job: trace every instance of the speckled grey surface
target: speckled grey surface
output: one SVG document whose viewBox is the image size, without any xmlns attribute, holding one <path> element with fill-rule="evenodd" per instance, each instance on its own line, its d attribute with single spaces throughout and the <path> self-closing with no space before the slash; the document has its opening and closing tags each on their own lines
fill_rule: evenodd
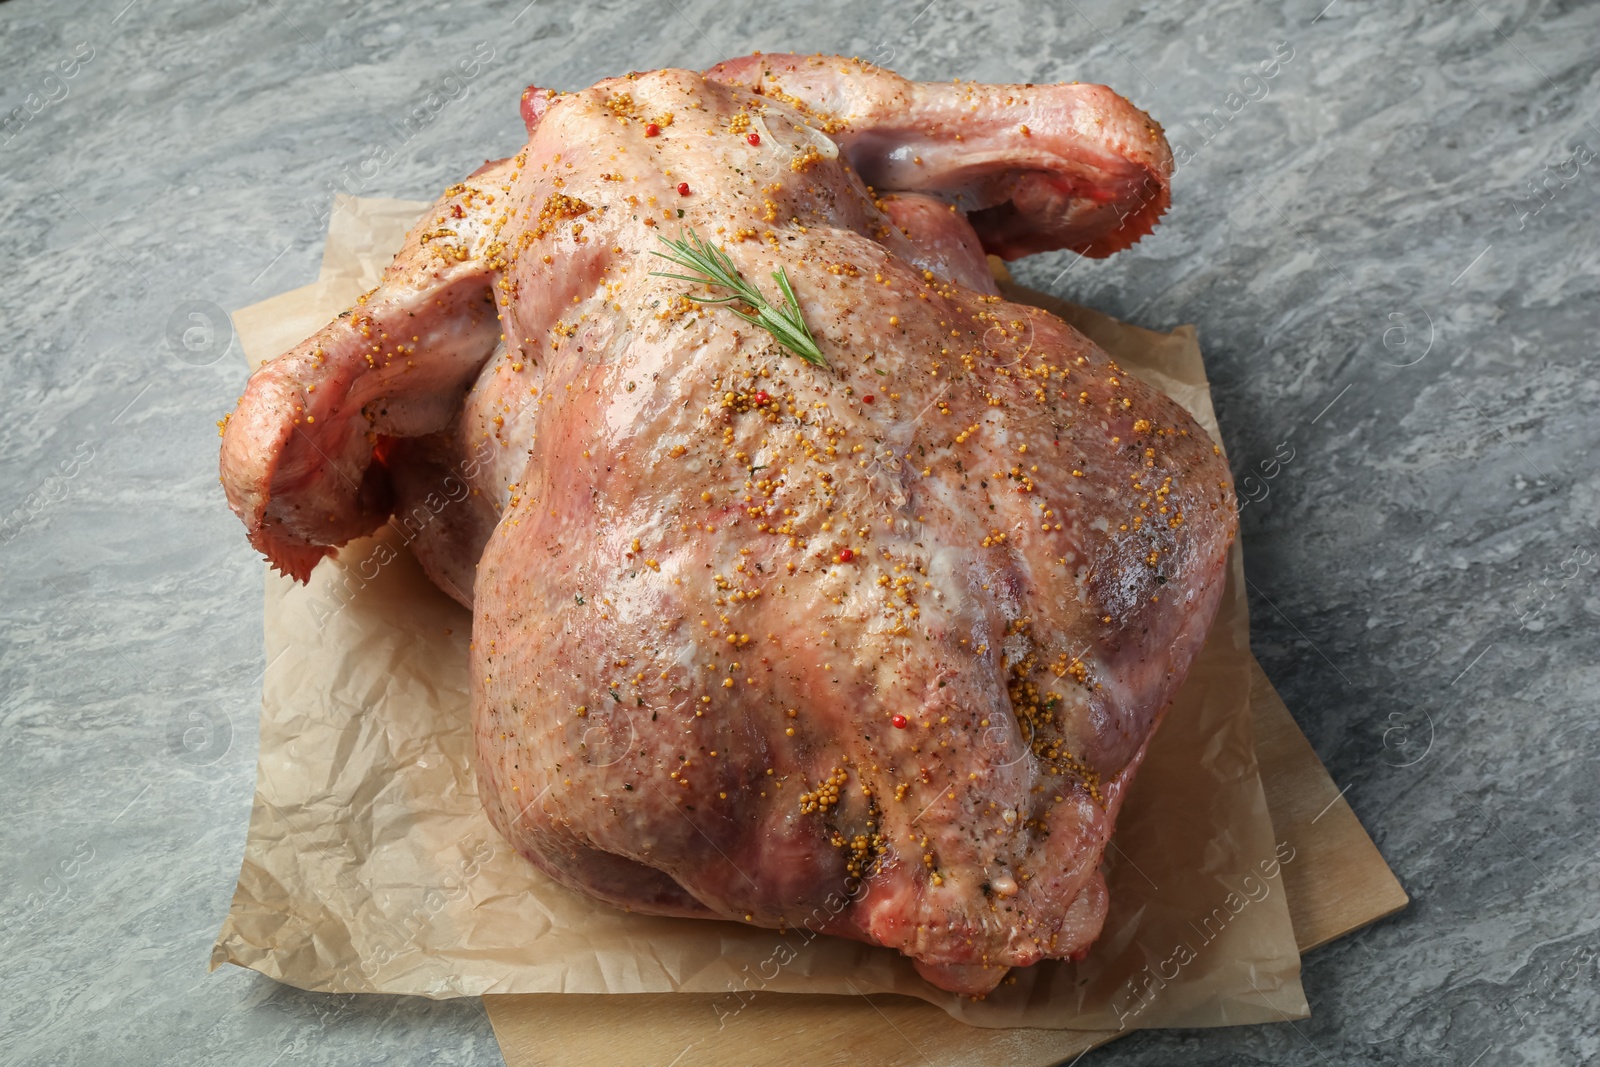
<svg viewBox="0 0 1600 1067">
<path fill-rule="evenodd" d="M 1235 472 L 1247 498 L 1243 524 L 1257 655 L 1415 901 L 1407 912 L 1306 958 L 1311 1020 L 1243 1029 L 1139 1034 L 1083 1058 L 1082 1064 L 1568 1064 L 1600 1057 L 1600 725 L 1600 583 L 1596 321 L 1600 300 L 1600 6 L 1475 0 L 1385 6 L 1356 0 L 1122 5 L 1100 2 L 715 3 L 709 0 L 407 4 L 399 1 L 0 2 L 0 113 L 22 108 L 0 131 L 0 809 L 0 1060 L 6 1063 L 499 1064 L 479 1003 L 314 997 L 232 968 L 207 976 L 204 965 L 236 876 L 254 780 L 262 571 L 215 486 L 213 424 L 241 389 L 245 363 L 223 320 L 208 333 L 205 302 L 232 310 L 314 278 L 331 190 L 422 198 L 521 142 L 516 97 L 527 82 L 571 89 L 631 68 L 704 65 L 754 49 L 846 51 L 927 79 L 1105 81 L 1151 111 L 1181 146 L 1174 209 L 1153 239 L 1106 263 L 1047 256 L 1019 268 L 1020 279 L 1147 326 L 1198 323 Z M 412 135 L 396 124 L 482 43 L 495 53 L 472 84 Z M 360 167 L 382 145 L 396 157 L 375 172 Z"/>
</svg>

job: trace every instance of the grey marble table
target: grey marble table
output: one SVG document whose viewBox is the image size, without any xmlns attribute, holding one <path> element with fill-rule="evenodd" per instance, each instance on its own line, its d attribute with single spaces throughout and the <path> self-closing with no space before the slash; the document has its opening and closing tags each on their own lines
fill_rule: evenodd
<svg viewBox="0 0 1600 1067">
<path fill-rule="evenodd" d="M 241 307 L 314 278 L 332 190 L 425 199 L 484 159 L 520 145 L 517 95 L 528 82 L 571 89 L 628 69 L 704 65 L 755 49 L 858 53 L 924 79 L 1106 82 L 1154 113 L 1179 149 L 1174 208 L 1156 235 L 1107 263 L 1050 255 L 1021 265 L 1020 280 L 1152 327 L 1198 323 L 1240 487 L 1255 652 L 1415 901 L 1407 912 L 1306 957 L 1310 1020 L 1237 1029 L 1139 1034 L 1085 1057 L 1082 1064 L 1579 1064 L 1600 1055 L 1600 865 L 1597 861 L 1600 517 L 1595 331 L 1600 283 L 1600 6 L 1504 0 L 1147 3 L 906 0 L 759 5 L 709 0 L 473 0 L 428 6 L 388 0 L 15 0 L 0 4 L 0 324 L 0 989 L 0 1059 L 7 1063 L 499 1064 L 480 1003 L 309 996 L 235 968 L 207 976 L 205 962 L 237 873 L 253 785 L 261 656 L 261 569 L 215 485 L 213 425 L 241 389 L 246 365 L 220 316 L 209 333 L 193 314 Z M 428 100 L 457 61 L 493 50 L 468 92 L 407 134 L 395 123 Z"/>
</svg>

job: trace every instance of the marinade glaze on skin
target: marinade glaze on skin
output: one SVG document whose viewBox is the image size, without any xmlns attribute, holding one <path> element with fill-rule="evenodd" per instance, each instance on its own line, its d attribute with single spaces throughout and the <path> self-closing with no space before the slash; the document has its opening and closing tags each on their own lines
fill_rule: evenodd
<svg viewBox="0 0 1600 1067">
<path fill-rule="evenodd" d="M 1099 257 L 1134 244 L 1166 209 L 1172 160 L 1159 126 L 1106 87 L 918 83 L 839 57 L 751 56 L 700 73 L 672 69 L 608 80 L 580 93 L 526 92 L 527 147 L 452 186 L 411 233 L 379 287 L 313 337 L 259 370 L 224 429 L 222 481 L 256 548 L 301 581 L 333 547 L 396 521 L 432 579 L 473 611 L 473 707 L 479 787 L 493 824 L 529 860 L 566 885 L 633 911 L 815 929 L 898 949 L 936 986 L 981 995 L 1015 966 L 1082 955 L 1098 935 L 1108 905 L 1100 858 L 1145 745 L 1203 641 L 1221 593 L 1236 510 L 1227 465 L 1195 421 L 1054 316 L 1001 298 L 984 259 L 1064 248 Z M 781 270 L 824 364 L 803 359 L 729 304 L 657 254 L 693 235 L 724 251 L 740 278 L 777 306 Z"/>
</svg>

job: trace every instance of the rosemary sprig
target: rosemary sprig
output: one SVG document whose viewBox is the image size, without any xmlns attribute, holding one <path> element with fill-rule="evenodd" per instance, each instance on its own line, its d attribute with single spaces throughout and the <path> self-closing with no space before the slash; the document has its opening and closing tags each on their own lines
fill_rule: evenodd
<svg viewBox="0 0 1600 1067">
<path fill-rule="evenodd" d="M 734 295 L 722 297 L 705 297 L 687 294 L 687 298 L 702 304 L 744 304 L 752 311 L 730 306 L 729 310 L 769 332 L 779 344 L 814 365 L 828 367 L 828 363 L 803 319 L 797 299 L 785 271 L 781 267 L 771 274 L 783 296 L 783 306 L 773 307 L 758 289 L 744 278 L 724 251 L 703 240 L 690 228 L 683 239 L 672 241 L 661 235 L 657 237 L 672 251 L 651 253 L 697 274 L 689 275 L 650 271 L 653 276 L 712 286 L 731 291 Z"/>
</svg>

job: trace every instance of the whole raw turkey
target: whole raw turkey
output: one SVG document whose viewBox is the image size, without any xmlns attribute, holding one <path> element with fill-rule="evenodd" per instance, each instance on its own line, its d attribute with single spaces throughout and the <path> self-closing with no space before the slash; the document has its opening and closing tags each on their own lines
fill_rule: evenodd
<svg viewBox="0 0 1600 1067">
<path fill-rule="evenodd" d="M 1134 770 L 1212 621 L 1236 524 L 1230 477 L 1218 450 L 1188 415 L 1051 314 L 1001 299 L 985 260 L 1059 248 L 1106 256 L 1147 234 L 1167 205 L 1172 158 L 1157 124 L 1104 86 L 916 84 L 854 59 L 755 55 L 701 73 L 671 69 L 607 80 L 579 93 L 524 93 L 528 145 L 450 188 L 415 228 L 379 286 L 316 335 L 258 370 L 223 432 L 222 482 L 255 547 L 301 581 L 332 548 L 391 523 L 404 530 L 428 575 L 473 612 L 473 708 L 479 789 L 494 826 L 529 860 L 567 886 L 634 911 L 813 929 L 895 948 L 942 988 L 984 994 L 1013 967 L 1086 953 L 1107 913 L 1101 859 Z M 746 318 L 724 290 L 683 280 L 666 243 L 694 238 L 715 247 L 775 306 L 786 278 L 821 358 L 807 358 Z"/>
</svg>

